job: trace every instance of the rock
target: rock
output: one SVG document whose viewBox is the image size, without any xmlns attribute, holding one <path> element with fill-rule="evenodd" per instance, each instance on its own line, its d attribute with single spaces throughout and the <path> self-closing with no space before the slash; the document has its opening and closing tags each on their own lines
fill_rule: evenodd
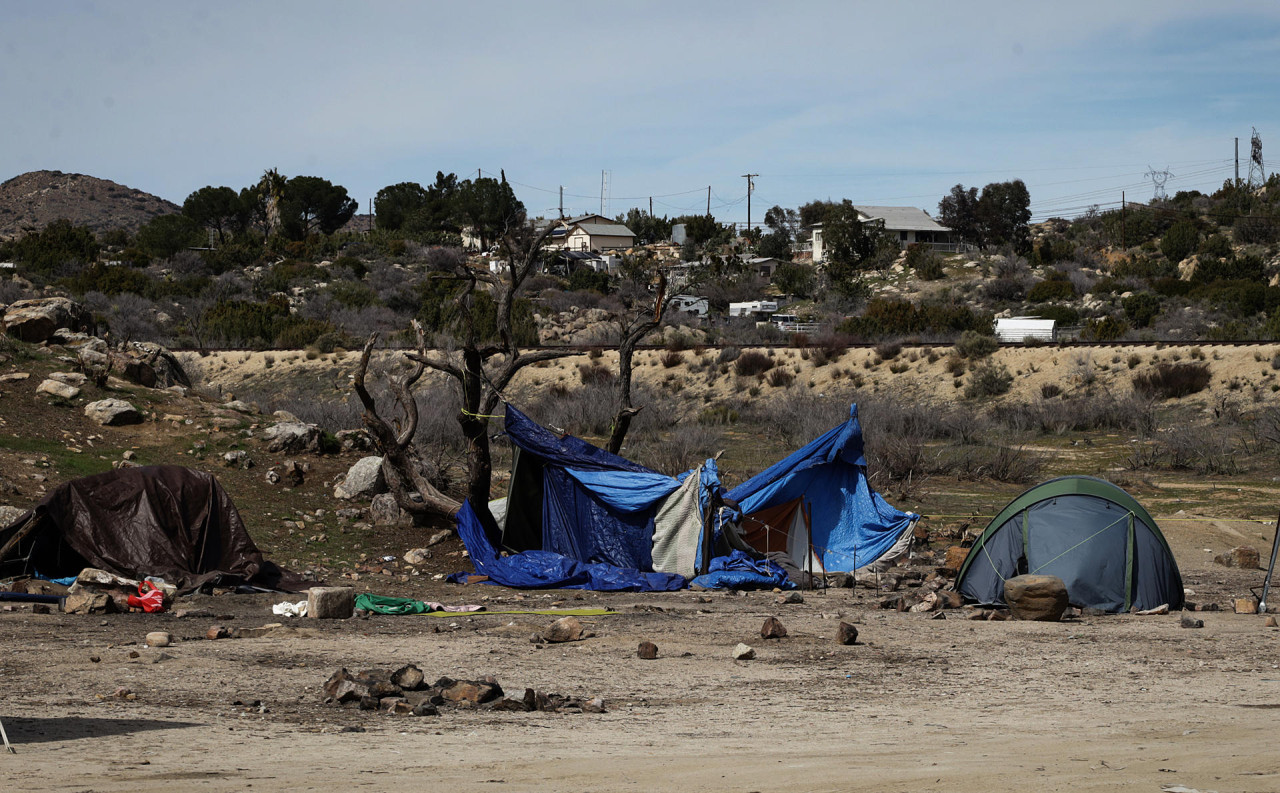
<svg viewBox="0 0 1280 793">
<path fill-rule="evenodd" d="M 1253 597 L 1248 598 L 1238 598 L 1234 599 L 1233 604 L 1234 612 L 1238 614 L 1257 614 L 1258 603 Z"/>
<path fill-rule="evenodd" d="M 847 622 L 842 621 L 837 625 L 836 640 L 838 644 L 845 645 L 851 645 L 856 644 L 859 633 L 857 628 L 853 625 Z"/>
<path fill-rule="evenodd" d="M 267 428 L 261 437 L 268 442 L 268 451 L 275 453 L 320 453 L 323 433 L 317 425 L 298 422 L 283 422 Z"/>
<path fill-rule="evenodd" d="M 322 686 L 325 697 L 338 704 L 345 704 L 351 702 L 359 702 L 366 698 L 370 698 L 370 686 L 368 680 L 350 673 L 345 667 L 335 672 Z"/>
<path fill-rule="evenodd" d="M 158 344 L 151 342 L 129 342 L 122 350 L 110 352 L 113 367 L 121 372 L 125 380 L 150 388 L 170 388 L 175 387 L 190 388 L 191 383 L 181 363 L 169 350 Z"/>
<path fill-rule="evenodd" d="M 363 451 L 373 449 L 374 444 L 371 436 L 366 429 L 339 430 L 335 435 L 343 451 Z"/>
<path fill-rule="evenodd" d="M 483 704 L 503 696 L 503 690 L 496 680 L 490 679 L 475 681 L 460 680 L 445 688 L 440 692 L 445 701 L 456 703 L 468 702 L 474 705 Z"/>
<path fill-rule="evenodd" d="M 1004 586 L 1004 595 L 1010 611 L 1015 618 L 1021 620 L 1046 621 L 1059 621 L 1069 604 L 1068 592 L 1062 579 L 1055 576 L 1041 575 L 1021 575 L 1006 580 Z"/>
<path fill-rule="evenodd" d="M 220 625 L 216 625 L 209 628 L 206 634 L 206 640 L 215 640 L 231 638 L 232 634 L 231 630 L 225 626 Z"/>
<path fill-rule="evenodd" d="M 577 641 L 584 638 L 584 628 L 577 618 L 570 616 L 561 618 L 552 623 L 543 634 L 544 639 L 551 643 L 559 643 Z"/>
<path fill-rule="evenodd" d="M 305 481 L 304 469 L 295 461 L 288 460 L 283 463 L 281 473 L 281 483 L 288 487 L 295 488 L 300 487 Z"/>
<path fill-rule="evenodd" d="M 411 711 L 411 715 L 416 717 L 437 716 L 439 715 L 439 710 L 435 705 L 427 703 L 423 703 L 414 707 Z"/>
<path fill-rule="evenodd" d="M 1280 623 L 1278 623 L 1276 617 L 1273 615 L 1269 615 L 1266 620 L 1263 627 L 1272 628 L 1280 627 Z"/>
<path fill-rule="evenodd" d="M 826 583 L 829 588 L 852 588 L 855 582 L 855 578 L 852 574 L 845 572 L 835 572 L 837 573 L 828 574 L 826 578 Z"/>
<path fill-rule="evenodd" d="M 411 691 L 421 688 L 425 679 L 423 672 L 415 665 L 410 664 L 397 669 L 391 676 L 391 681 L 404 690 Z"/>
<path fill-rule="evenodd" d="M 234 450 L 225 453 L 222 457 L 224 466 L 236 468 L 247 469 L 253 467 L 253 461 L 248 455 L 247 451 L 241 450 Z"/>
<path fill-rule="evenodd" d="M 407 700 L 401 697 L 388 697 L 380 700 L 380 705 L 383 710 L 389 713 L 399 715 L 407 715 L 411 713 L 413 708 Z"/>
<path fill-rule="evenodd" d="M 658 647 L 652 642 L 645 641 L 639 643 L 637 650 L 637 657 L 646 660 L 655 660 L 658 656 Z"/>
<path fill-rule="evenodd" d="M 67 328 L 77 331 L 87 331 L 93 324 L 92 314 L 88 309 L 64 297 L 18 300 L 6 308 L 3 319 L 6 334 L 25 342 L 38 343 L 48 341 L 59 328 Z"/>
<path fill-rule="evenodd" d="M 1193 629 L 1198 628 L 1204 628 L 1204 621 L 1184 614 L 1181 618 L 1180 625 L 1183 628 Z"/>
<path fill-rule="evenodd" d="M 73 399 L 79 395 L 81 391 L 79 388 L 53 379 L 45 379 L 36 389 L 36 393 L 45 393 L 65 399 Z"/>
<path fill-rule="evenodd" d="M 146 645 L 150 647 L 161 648 L 170 646 L 173 642 L 173 637 L 170 633 L 162 631 L 154 631 L 146 634 L 145 641 Z"/>
<path fill-rule="evenodd" d="M 390 493 L 383 493 L 372 497 L 369 513 L 373 523 L 377 526 L 395 526 L 409 523 L 408 517 L 399 506 L 394 495 Z"/>
<path fill-rule="evenodd" d="M 352 617 L 354 613 L 354 589 L 350 587 L 312 587 L 308 592 L 308 617 L 318 619 L 346 619 Z"/>
<path fill-rule="evenodd" d="M 84 407 L 84 415 L 102 426 L 118 426 L 128 424 L 138 423 L 142 421 L 142 414 L 128 402 L 123 400 L 111 398 L 90 403 Z"/>
<path fill-rule="evenodd" d="M 778 596 L 776 601 L 779 605 L 792 604 L 800 604 L 804 602 L 804 596 L 799 592 L 793 590 Z"/>
<path fill-rule="evenodd" d="M 744 643 L 738 643 L 733 650 L 732 655 L 735 660 L 751 660 L 755 658 L 755 653 L 754 649 Z"/>
<path fill-rule="evenodd" d="M 67 372 L 54 372 L 49 374 L 48 379 L 54 380 L 72 386 L 79 387 L 84 385 L 88 378 L 84 374 L 76 372 L 69 373 Z"/>
<path fill-rule="evenodd" d="M 301 423 L 300 419 L 290 412 L 285 410 L 276 410 L 271 417 L 280 423 Z"/>
<path fill-rule="evenodd" d="M 426 548 L 417 548 L 407 551 L 402 557 L 405 562 L 412 566 L 421 566 L 431 559 L 431 552 Z"/>
<path fill-rule="evenodd" d="M 1260 565 L 1260 554 L 1256 549 L 1250 546 L 1239 546 L 1226 553 L 1214 557 L 1215 564 L 1243 569 L 1258 569 Z"/>
<path fill-rule="evenodd" d="M 114 602 L 108 594 L 84 589 L 69 594 L 63 602 L 63 612 L 71 614 L 102 614 L 114 611 Z"/>
<path fill-rule="evenodd" d="M 963 605 L 963 597 L 959 592 L 952 590 L 938 590 L 937 593 L 940 608 L 951 609 L 961 608 Z"/>
<path fill-rule="evenodd" d="M 333 495 L 337 498 L 348 500 L 359 498 L 370 498 L 386 491 L 387 486 L 382 467 L 382 458 L 378 456 L 370 456 L 361 459 L 351 466 L 342 482 L 334 488 Z"/>
<path fill-rule="evenodd" d="M 594 697 L 580 706 L 583 713 L 606 713 L 603 697 Z"/>
<path fill-rule="evenodd" d="M 15 507 L 4 505 L 0 505 L 0 529 L 8 527 L 27 514 L 27 511 Z"/>
<path fill-rule="evenodd" d="M 279 473 L 276 469 L 272 468 L 267 471 L 264 478 L 269 483 L 274 485 L 281 483 L 281 477 Z"/>
<path fill-rule="evenodd" d="M 19 381 L 24 381 L 30 378 L 30 373 L 26 372 L 12 372 L 0 376 L 0 383 L 14 382 Z"/>
<path fill-rule="evenodd" d="M 1170 610 L 1168 604 L 1162 604 L 1160 605 L 1149 609 L 1141 610 L 1135 610 L 1133 613 L 1140 616 L 1145 616 L 1164 615 L 1168 614 Z"/>
<path fill-rule="evenodd" d="M 945 559 L 943 564 L 941 570 L 953 576 L 957 573 L 967 557 L 970 549 L 959 546 L 952 546 L 947 549 Z"/>
<path fill-rule="evenodd" d="M 256 414 L 258 411 L 255 406 L 240 400 L 232 400 L 222 404 L 223 408 L 246 414 Z"/>
<path fill-rule="evenodd" d="M 787 630 L 780 620 L 770 615 L 764 622 L 760 630 L 761 637 L 766 640 L 773 639 L 779 639 L 787 636 Z"/>
<path fill-rule="evenodd" d="M 427 541 L 426 546 L 428 548 L 432 547 L 452 537 L 454 533 L 453 530 L 448 529 L 444 529 L 433 534 Z"/>
</svg>

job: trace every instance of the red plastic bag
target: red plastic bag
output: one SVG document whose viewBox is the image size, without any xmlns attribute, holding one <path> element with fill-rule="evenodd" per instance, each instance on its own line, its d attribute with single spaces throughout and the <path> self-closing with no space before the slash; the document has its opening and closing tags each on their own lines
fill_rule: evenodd
<svg viewBox="0 0 1280 793">
<path fill-rule="evenodd" d="M 127 602 L 130 607 L 141 608 L 148 613 L 156 613 L 165 611 L 164 593 L 149 581 L 143 580 L 138 587 L 138 594 L 128 596 Z"/>
</svg>

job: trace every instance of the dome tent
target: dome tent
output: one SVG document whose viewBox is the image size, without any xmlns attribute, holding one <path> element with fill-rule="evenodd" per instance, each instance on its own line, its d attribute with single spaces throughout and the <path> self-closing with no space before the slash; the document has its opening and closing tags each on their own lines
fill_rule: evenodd
<svg viewBox="0 0 1280 793">
<path fill-rule="evenodd" d="M 1114 612 L 1150 609 L 1166 603 L 1172 610 L 1183 607 L 1184 595 L 1180 572 L 1167 542 L 1151 515 L 1125 491 L 1110 482 L 1093 477 L 1069 476 L 1042 482 L 1014 499 L 991 521 L 971 549 L 956 578 L 956 589 L 970 602 L 1004 605 L 1004 580 L 1025 573 L 1055 575 L 1065 582 L 1072 605 Z"/>
</svg>

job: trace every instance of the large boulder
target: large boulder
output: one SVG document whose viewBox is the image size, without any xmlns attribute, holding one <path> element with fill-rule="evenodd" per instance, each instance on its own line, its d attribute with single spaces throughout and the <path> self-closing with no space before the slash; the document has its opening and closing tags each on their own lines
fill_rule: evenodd
<svg viewBox="0 0 1280 793">
<path fill-rule="evenodd" d="M 187 374 L 179 361 L 171 352 L 161 345 L 149 342 L 130 342 L 123 350 L 112 352 L 113 367 L 120 371 L 125 379 L 148 388 L 168 388 L 176 385 L 189 388 L 191 384 Z"/>
<path fill-rule="evenodd" d="M 85 416 L 103 426 L 115 426 L 142 422 L 142 414 L 127 401 L 111 398 L 90 403 L 85 406 Z"/>
<path fill-rule="evenodd" d="M 371 498 L 387 490 L 387 485 L 382 469 L 382 458 L 378 456 L 370 456 L 361 459 L 352 465 L 343 481 L 336 486 L 333 492 L 335 497 L 343 499 Z"/>
<path fill-rule="evenodd" d="M 1062 579 L 1056 576 L 1044 575 L 1021 575 L 1006 580 L 1004 586 L 1005 600 L 1013 616 L 1020 620 L 1049 621 L 1059 621 L 1069 605 L 1069 597 L 1067 589 Z"/>
<path fill-rule="evenodd" d="M 268 450 L 277 453 L 320 453 L 323 434 L 317 425 L 298 422 L 282 422 L 265 429 L 261 437 L 268 442 Z"/>
<path fill-rule="evenodd" d="M 66 328 L 76 331 L 88 330 L 93 324 L 91 311 L 65 297 L 53 297 L 18 301 L 8 306 L 4 314 L 5 334 L 25 342 L 38 343 L 48 341 L 59 328 Z"/>
<path fill-rule="evenodd" d="M 65 399 L 73 399 L 80 394 L 80 388 L 62 381 L 53 379 L 46 379 L 39 384 L 36 389 L 37 393 L 45 393 Z"/>
</svg>

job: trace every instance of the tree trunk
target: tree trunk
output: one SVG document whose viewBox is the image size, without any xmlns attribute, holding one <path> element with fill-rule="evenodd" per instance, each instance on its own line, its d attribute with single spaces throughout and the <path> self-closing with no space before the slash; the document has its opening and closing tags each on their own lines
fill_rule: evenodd
<svg viewBox="0 0 1280 793">
<path fill-rule="evenodd" d="M 618 397 L 618 407 L 614 418 L 607 449 L 610 453 L 618 454 L 624 442 L 634 415 L 640 411 L 632 406 L 631 391 L 634 351 L 640 339 L 657 327 L 657 323 L 647 322 L 626 335 L 619 346 Z"/>
</svg>

